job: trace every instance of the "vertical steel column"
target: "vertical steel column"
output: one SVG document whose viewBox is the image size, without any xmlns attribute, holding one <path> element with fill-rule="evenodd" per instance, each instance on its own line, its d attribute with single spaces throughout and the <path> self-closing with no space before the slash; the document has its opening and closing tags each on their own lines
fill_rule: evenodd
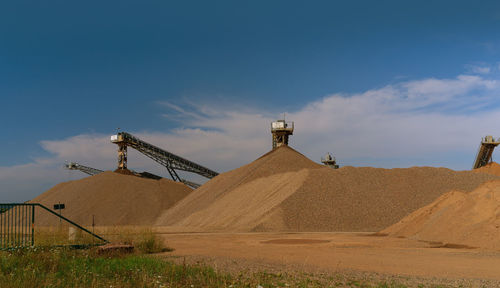
<svg viewBox="0 0 500 288">
<path fill-rule="evenodd" d="M 18 227 L 17 223 L 16 223 L 18 219 L 18 206 L 15 206 L 14 209 L 14 240 L 14 244 L 17 248 L 18 244 L 18 237 L 17 233 Z"/>
<path fill-rule="evenodd" d="M 24 216 L 23 214 L 25 206 L 23 205 L 21 208 L 20 215 L 21 213 L 21 220 L 20 218 L 21 223 L 20 230 L 20 246 L 23 247 L 24 247 L 24 233 L 23 235 L 24 227 Z"/>
<path fill-rule="evenodd" d="M 4 247 L 3 244 L 4 230 L 3 232 L 4 226 L 4 222 L 3 224 L 4 216 L 4 210 L 3 205 L 0 205 L 0 212 L 1 210 L 0 219 L 0 248 L 2 248 Z"/>
<path fill-rule="evenodd" d="M 32 204 L 32 208 L 31 211 L 32 209 L 31 213 L 32 211 L 31 220 L 31 246 L 34 246 L 34 233 L 35 217 L 35 206 L 33 205 Z"/>
<path fill-rule="evenodd" d="M 5 238 L 6 230 L 5 232 L 6 222 L 6 218 L 5 216 L 6 210 L 3 209 L 6 209 L 5 206 L 2 206 L 2 223 L 2 247 L 3 249 L 6 245 L 5 244 Z"/>
<path fill-rule="evenodd" d="M 28 214 L 28 210 L 29 206 L 27 206 L 25 210 L 25 223 L 26 221 L 25 226 L 25 246 L 28 246 L 28 242 L 27 239 L 28 241 L 29 231 L 28 233 L 29 229 L 28 224 L 29 223 Z"/>
<path fill-rule="evenodd" d="M 21 218 L 20 241 L 20 246 L 23 247 L 24 247 L 24 226 L 25 222 L 24 215 L 25 205 L 22 205 L 21 208 Z"/>
<path fill-rule="evenodd" d="M 4 210 L 2 214 L 3 219 L 2 222 L 3 226 L 2 233 L 3 233 L 2 240 L 2 247 L 6 247 L 6 238 L 5 238 L 7 234 L 6 228 L 7 224 L 6 217 L 7 210 Z M 6 206 L 4 206 L 3 209 L 6 209 Z"/>
<path fill-rule="evenodd" d="M 8 235 L 9 241 L 8 245 L 10 246 L 12 241 L 12 220 L 13 216 L 12 213 L 13 215 L 12 209 L 9 209 L 9 230 Z"/>
<path fill-rule="evenodd" d="M 4 247 L 3 243 L 4 233 L 3 229 L 4 231 L 4 209 L 3 205 L 0 205 L 0 212 L 1 210 L 0 219 L 0 248 L 2 248 Z"/>
<path fill-rule="evenodd" d="M 127 145 L 124 143 L 119 143 L 118 146 L 118 169 L 125 170 L 123 169 L 127 169 Z"/>
</svg>

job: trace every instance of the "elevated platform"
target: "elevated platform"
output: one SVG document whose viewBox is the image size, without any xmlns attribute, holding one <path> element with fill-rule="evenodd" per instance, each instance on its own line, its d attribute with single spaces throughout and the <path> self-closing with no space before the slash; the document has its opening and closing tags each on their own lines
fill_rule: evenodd
<svg viewBox="0 0 500 288">
<path fill-rule="evenodd" d="M 333 169 L 338 169 L 340 165 L 336 164 L 336 158 L 329 153 L 328 153 L 323 157 L 321 158 L 321 162 L 325 165 L 332 168 Z"/>
<path fill-rule="evenodd" d="M 293 135 L 294 127 L 294 122 L 287 122 L 284 120 L 278 120 L 276 121 L 271 123 L 271 131 L 273 139 L 272 140 L 272 148 L 274 149 L 284 145 L 288 145 L 288 139 L 290 135 Z"/>
<path fill-rule="evenodd" d="M 482 140 L 479 147 L 472 169 L 476 169 L 484 166 L 492 161 L 492 155 L 494 150 L 496 146 L 500 145 L 500 139 L 496 140 L 491 136 L 487 136 L 482 139 Z"/>
</svg>

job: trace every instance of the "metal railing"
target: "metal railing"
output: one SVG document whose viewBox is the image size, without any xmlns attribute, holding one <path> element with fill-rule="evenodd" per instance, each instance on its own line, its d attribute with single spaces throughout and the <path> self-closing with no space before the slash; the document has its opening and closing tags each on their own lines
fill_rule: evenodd
<svg viewBox="0 0 500 288">
<path fill-rule="evenodd" d="M 76 247 L 98 245 L 108 243 L 108 241 L 69 219 L 38 203 L 0 203 L 0 250 L 11 249 L 36 246 L 35 237 L 35 218 L 37 206 L 42 212 L 50 213 L 59 219 L 59 224 L 66 223 L 72 225 L 77 229 L 89 235 L 93 240 L 97 239 L 99 243 L 92 242 L 92 244 L 81 244 L 83 243 L 67 245 Z M 48 245 L 51 246 L 65 246 L 63 245 Z"/>
<path fill-rule="evenodd" d="M 35 206 L 28 204 L 0 204 L 0 249 L 20 247 L 34 246 L 34 228 Z"/>
</svg>

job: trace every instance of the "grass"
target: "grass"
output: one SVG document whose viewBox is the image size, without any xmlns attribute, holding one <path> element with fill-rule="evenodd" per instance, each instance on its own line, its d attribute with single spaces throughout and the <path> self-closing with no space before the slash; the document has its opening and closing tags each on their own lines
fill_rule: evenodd
<svg viewBox="0 0 500 288">
<path fill-rule="evenodd" d="M 65 248 L 35 248 L 0 252 L 0 287 L 126 287 L 244 287 L 253 288 L 260 287 L 264 288 L 273 287 L 359 287 L 404 288 L 408 286 L 397 283 L 371 283 L 357 279 L 346 279 L 342 277 L 319 277 L 309 274 L 268 273 L 262 272 L 247 274 L 232 275 L 222 272 L 217 272 L 209 266 L 176 264 L 156 255 L 134 254 L 107 256 L 101 256 L 96 253 L 96 249 L 76 250 Z"/>
<path fill-rule="evenodd" d="M 62 225 L 60 226 L 36 227 L 34 235 L 35 242 L 35 246 L 45 246 L 68 245 L 73 245 L 77 244 L 81 245 L 90 244 L 97 244 L 102 243 L 102 241 L 83 231 L 68 225 Z"/>
<path fill-rule="evenodd" d="M 99 228 L 96 233 L 112 243 L 128 244 L 132 245 L 141 252 L 147 254 L 172 251 L 173 249 L 164 246 L 162 238 L 150 227 L 135 227 L 109 227 Z M 42 247 L 78 245 L 104 244 L 102 241 L 83 231 L 78 229 L 74 229 L 70 233 L 70 226 L 66 225 L 60 226 L 36 227 L 34 236 L 35 242 L 35 246 Z"/>
<path fill-rule="evenodd" d="M 273 287 L 321 287 L 406 288 L 405 284 L 394 282 L 375 282 L 364 279 L 355 279 L 341 275 L 329 276 L 316 275 L 303 273 L 274 273 L 264 272 L 231 274 L 214 270 L 209 266 L 200 264 L 192 265 L 170 261 L 161 256 L 153 254 L 173 250 L 164 246 L 163 239 L 150 228 L 140 227 L 119 228 L 119 229 L 109 228 L 98 233 L 114 243 L 133 244 L 137 251 L 132 254 L 113 253 L 100 256 L 96 248 L 81 250 L 75 250 L 68 247 L 56 247 L 48 248 L 50 244 L 68 243 L 68 231 L 64 229 L 39 229 L 35 238 L 39 248 L 29 248 L 0 252 L 0 287 L 145 287 L 260 287 L 264 288 Z M 84 233 L 78 235 L 74 241 L 81 242 L 94 241 Z M 437 288 L 442 286 L 433 286 L 421 285 L 417 287 L 430 287 Z"/>
<path fill-rule="evenodd" d="M 137 239 L 131 243 L 141 252 L 148 254 L 173 251 L 173 248 L 165 247 L 162 238 L 151 230 L 146 230 L 137 237 Z"/>
<path fill-rule="evenodd" d="M 196 283 L 205 286 L 217 287 L 225 281 L 224 277 L 220 277 L 208 268 L 196 267 L 184 267 L 170 263 L 156 257 L 150 257 L 143 255 L 124 255 L 117 257 L 100 257 L 92 250 L 70 250 L 66 248 L 54 248 L 52 249 L 27 249 L 10 252 L 2 252 L 0 260 L 0 287 L 185 287 L 189 284 Z"/>
</svg>

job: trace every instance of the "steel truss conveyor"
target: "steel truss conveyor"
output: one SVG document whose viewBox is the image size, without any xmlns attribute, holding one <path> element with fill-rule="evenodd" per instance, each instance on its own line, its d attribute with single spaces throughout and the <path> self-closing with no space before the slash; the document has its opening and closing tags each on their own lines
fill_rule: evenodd
<svg viewBox="0 0 500 288">
<path fill-rule="evenodd" d="M 78 170 L 92 176 L 102 173 L 104 171 L 98 169 L 86 166 L 80 164 L 75 162 L 70 162 L 66 164 L 65 163 L 65 167 L 70 170 Z"/>
<path fill-rule="evenodd" d="M 218 173 L 205 167 L 181 157 L 146 142 L 126 132 L 120 132 L 116 135 L 111 136 L 111 142 L 118 145 L 118 169 L 127 169 L 127 147 L 133 148 L 165 167 L 174 181 L 178 181 L 197 189 L 198 184 L 182 179 L 175 170 L 195 173 L 210 179 L 218 175 Z"/>
<path fill-rule="evenodd" d="M 487 164 L 492 161 L 492 154 L 496 146 L 498 146 L 500 143 L 497 139 L 497 141 L 491 136 L 487 136 L 482 139 L 482 140 L 477 153 L 475 161 L 472 169 L 476 169 L 486 165 Z"/>
<path fill-rule="evenodd" d="M 70 162 L 67 164 L 65 164 L 65 168 L 69 170 L 78 170 L 92 176 L 93 176 L 101 173 L 105 171 L 94 168 L 82 165 L 78 163 L 74 162 Z M 134 175 L 140 177 L 158 180 L 162 179 L 163 177 L 147 172 L 144 172 L 140 173 L 133 170 L 128 170 Z M 182 181 L 187 185 L 192 187 L 193 188 L 198 188 L 200 185 L 196 183 L 188 181 L 183 179 Z"/>
</svg>

